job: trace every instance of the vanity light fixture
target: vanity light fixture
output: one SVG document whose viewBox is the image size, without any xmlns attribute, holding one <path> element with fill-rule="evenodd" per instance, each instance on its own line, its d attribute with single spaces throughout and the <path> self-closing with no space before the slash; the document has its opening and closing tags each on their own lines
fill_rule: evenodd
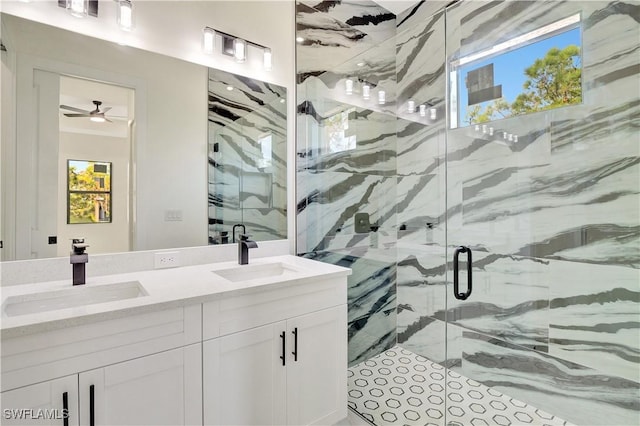
<svg viewBox="0 0 640 426">
<path fill-rule="evenodd" d="M 72 15 L 79 18 L 83 18 L 87 16 L 98 17 L 98 9 L 99 7 L 98 0 L 57 0 L 58 6 L 65 9 Z M 117 3 L 119 0 L 116 0 Z"/>
<path fill-rule="evenodd" d="M 264 69 L 268 71 L 272 69 L 273 63 L 273 57 L 271 48 L 235 36 L 206 26 L 203 30 L 203 41 L 202 45 L 203 51 L 207 54 L 213 54 L 216 50 L 215 46 L 221 46 L 221 53 L 228 56 L 232 56 L 239 64 L 247 61 L 250 47 L 262 50 L 262 64 Z M 221 43 L 219 44 L 216 42 L 217 38 L 221 38 Z"/>
<path fill-rule="evenodd" d="M 426 105 L 422 104 L 419 107 L 419 113 L 421 117 L 426 117 L 426 109 L 427 109 Z"/>
<path fill-rule="evenodd" d="M 415 112 L 415 101 L 410 99 L 407 103 L 407 112 L 411 114 Z"/>
<path fill-rule="evenodd" d="M 118 0 L 118 24 L 121 29 L 125 31 L 130 31 L 133 27 L 133 17 L 132 2 L 129 0 Z"/>
<path fill-rule="evenodd" d="M 354 83 L 352 79 L 346 79 L 345 82 L 345 94 L 348 95 L 352 95 L 353 93 L 353 83 Z"/>
<path fill-rule="evenodd" d="M 432 120 L 436 120 L 437 116 L 437 109 L 435 108 L 430 108 L 430 119 Z"/>
<path fill-rule="evenodd" d="M 380 105 L 384 105 L 386 102 L 386 93 L 384 90 L 380 90 L 378 93 L 378 104 Z"/>
</svg>

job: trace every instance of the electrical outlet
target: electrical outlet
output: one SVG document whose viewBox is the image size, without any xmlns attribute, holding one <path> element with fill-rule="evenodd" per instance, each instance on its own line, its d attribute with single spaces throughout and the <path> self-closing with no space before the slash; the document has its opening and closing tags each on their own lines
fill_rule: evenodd
<svg viewBox="0 0 640 426">
<path fill-rule="evenodd" d="M 180 252 L 174 251 L 172 252 L 163 252 L 155 253 L 154 260 L 154 268 L 157 269 L 177 267 L 180 266 Z"/>
</svg>

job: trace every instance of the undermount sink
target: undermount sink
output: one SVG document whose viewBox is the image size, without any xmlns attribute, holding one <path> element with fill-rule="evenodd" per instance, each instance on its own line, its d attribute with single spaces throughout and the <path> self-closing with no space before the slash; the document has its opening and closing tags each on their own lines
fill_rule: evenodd
<svg viewBox="0 0 640 426">
<path fill-rule="evenodd" d="M 3 304 L 2 310 L 4 317 L 10 317 L 75 307 L 104 303 L 147 296 L 148 294 L 142 285 L 137 281 L 131 281 L 104 285 L 71 287 L 67 289 L 13 296 L 8 297 Z"/>
<path fill-rule="evenodd" d="M 287 278 L 298 273 L 299 271 L 289 265 L 279 262 L 276 263 L 244 265 L 231 268 L 212 271 L 214 273 L 230 281 L 235 282 L 245 281 L 264 278 L 275 277 Z"/>
</svg>

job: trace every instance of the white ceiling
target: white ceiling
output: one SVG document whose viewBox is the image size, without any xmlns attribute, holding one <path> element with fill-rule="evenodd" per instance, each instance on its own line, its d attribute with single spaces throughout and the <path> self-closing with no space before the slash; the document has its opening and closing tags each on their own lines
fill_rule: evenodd
<svg viewBox="0 0 640 426">
<path fill-rule="evenodd" d="M 374 0 L 381 6 L 393 13 L 397 15 L 416 4 L 420 2 L 419 0 Z"/>
</svg>

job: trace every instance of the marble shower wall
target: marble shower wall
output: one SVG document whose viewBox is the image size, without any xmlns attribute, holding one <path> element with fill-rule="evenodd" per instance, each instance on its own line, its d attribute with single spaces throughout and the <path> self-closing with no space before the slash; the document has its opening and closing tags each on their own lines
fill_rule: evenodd
<svg viewBox="0 0 640 426">
<path fill-rule="evenodd" d="M 260 241 L 287 238 L 286 199 L 286 147 L 287 143 L 286 124 L 286 88 L 214 69 L 210 69 L 208 84 L 208 162 L 209 192 L 208 196 L 209 216 L 209 244 L 222 244 L 224 237 L 228 243 L 232 241 L 232 226 L 242 222 L 253 239 Z"/>
<path fill-rule="evenodd" d="M 444 58 L 481 50 L 514 36 L 579 12 L 582 18 L 583 104 L 494 122 L 495 135 L 504 131 L 520 135 L 516 143 L 505 143 L 475 130 L 474 126 L 446 131 L 446 184 L 437 181 L 445 176 L 444 143 L 434 130 L 408 144 L 416 152 L 404 163 L 398 150 L 398 175 L 402 176 L 402 164 L 416 163 L 408 174 L 413 192 L 398 180 L 398 221 L 408 225 L 398 236 L 398 342 L 411 350 L 459 370 L 462 374 L 577 424 L 640 424 L 640 201 L 639 192 L 640 56 L 638 50 L 640 5 L 628 2 L 462 2 L 446 10 L 446 54 L 434 54 L 436 47 L 424 41 L 422 55 L 413 48 L 399 60 L 398 87 L 411 86 L 413 81 L 404 82 L 399 70 L 421 60 L 442 65 L 441 80 L 433 79 L 432 87 L 444 94 Z M 452 281 L 451 266 L 452 248 L 462 244 L 474 249 L 474 294 L 466 301 L 457 301 L 445 284 Z M 429 34 L 428 19 L 415 19 L 417 12 L 402 18 L 397 39 L 402 53 L 401 40 L 414 41 Z M 403 194 L 430 194 L 406 202 L 406 216 L 400 206 Z M 398 133 L 398 147 L 408 146 Z M 443 222 L 447 223 L 445 244 Z"/>
<path fill-rule="evenodd" d="M 354 364 L 369 358 L 394 345 L 396 341 L 396 238 L 395 195 L 396 191 L 395 70 L 395 16 L 372 1 L 304 1 L 297 3 L 297 36 L 305 39 L 297 45 L 298 86 L 297 185 L 297 253 L 307 257 L 352 268 L 348 289 L 349 363 Z M 362 230 L 356 227 L 356 214 L 368 215 Z M 369 100 L 363 96 L 363 85 L 371 87 Z M 353 83 L 353 93 L 346 94 L 347 79 Z M 378 103 L 379 91 L 385 91 L 385 104 Z"/>
<path fill-rule="evenodd" d="M 361 361 L 392 345 L 395 338 L 402 346 L 576 424 L 640 424 L 640 199 L 639 195 L 640 169 L 640 57 L 638 47 L 640 6 L 631 2 L 481 2 L 461 1 L 444 11 L 444 2 L 424 2 L 396 17 L 396 28 L 374 31 L 338 12 L 341 7 L 360 17 L 379 6 L 366 2 L 306 2 L 298 8 L 298 32 L 305 40 L 298 48 L 298 253 L 355 269 L 349 288 L 350 363 Z M 503 143 L 470 127 L 449 130 L 446 123 L 447 57 L 474 52 L 576 13 L 582 14 L 583 104 L 494 122 L 495 135 L 503 131 L 519 135 L 517 143 Z M 464 303 L 452 298 L 452 249 L 461 243 L 474 249 L 474 294 Z M 356 149 L 333 152 L 328 143 L 327 120 L 345 111 L 349 117 L 345 137 L 356 135 Z M 366 211 L 378 232 L 355 233 L 354 215 Z M 390 93 L 384 106 L 362 100 L 362 83 L 369 83 L 374 101 L 377 89 Z M 425 116 L 409 111 L 408 102 L 425 106 Z M 354 81 L 353 95 L 345 95 L 346 80 Z M 366 6 L 359 16 L 356 5 Z"/>
</svg>

